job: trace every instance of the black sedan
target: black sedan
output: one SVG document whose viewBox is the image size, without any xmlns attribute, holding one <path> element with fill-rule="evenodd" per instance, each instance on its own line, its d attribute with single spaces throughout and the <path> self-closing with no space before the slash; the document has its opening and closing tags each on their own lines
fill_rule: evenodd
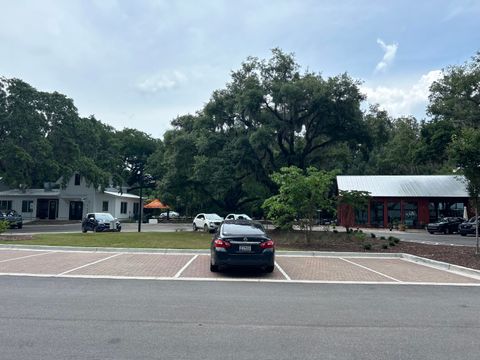
<svg viewBox="0 0 480 360">
<path fill-rule="evenodd" d="M 455 233 L 453 232 L 458 232 L 459 225 L 464 221 L 464 219 L 459 217 L 447 217 L 440 219 L 438 222 L 434 223 L 429 223 L 427 226 L 427 231 L 431 234 L 438 232 L 446 234 Z"/>
<path fill-rule="evenodd" d="M 220 267 L 231 266 L 246 266 L 263 268 L 267 272 L 273 272 L 274 268 L 274 253 L 275 255 L 274 243 L 267 235 L 261 225 L 252 221 L 244 220 L 228 220 L 223 222 L 219 229 L 214 236 L 211 243 L 211 255 L 210 270 L 214 272 L 218 271 Z"/>
<path fill-rule="evenodd" d="M 459 225 L 459 228 L 458 228 L 460 235 L 465 236 L 468 234 L 475 234 L 476 232 L 476 219 L 477 218 L 473 217 L 472 218 L 467 221 L 466 221 Z"/>
<path fill-rule="evenodd" d="M 121 223 L 109 213 L 88 213 L 82 222 L 82 232 L 86 233 L 89 230 L 94 232 L 111 231 L 116 231 L 121 232 Z"/>
</svg>

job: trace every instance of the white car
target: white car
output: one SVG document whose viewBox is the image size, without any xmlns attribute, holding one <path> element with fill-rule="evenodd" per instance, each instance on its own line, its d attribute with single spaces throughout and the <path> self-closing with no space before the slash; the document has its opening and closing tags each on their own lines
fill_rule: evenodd
<svg viewBox="0 0 480 360">
<path fill-rule="evenodd" d="M 225 217 L 225 220 L 252 220 L 248 215 L 244 214 L 230 214 Z"/>
<path fill-rule="evenodd" d="M 221 217 L 217 214 L 212 214 L 200 213 L 194 218 L 193 223 L 193 230 L 196 231 L 199 229 L 204 231 L 207 232 L 212 232 L 216 230 L 221 224 L 223 222 L 223 218 Z"/>
</svg>

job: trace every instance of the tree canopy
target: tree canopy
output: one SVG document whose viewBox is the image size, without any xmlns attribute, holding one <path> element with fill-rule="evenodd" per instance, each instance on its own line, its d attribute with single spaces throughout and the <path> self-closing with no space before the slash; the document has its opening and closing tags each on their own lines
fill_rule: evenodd
<svg viewBox="0 0 480 360">
<path fill-rule="evenodd" d="M 377 104 L 365 109 L 366 96 L 360 90 L 360 81 L 352 78 L 346 73 L 325 77 L 321 73 L 302 69 L 293 55 L 274 48 L 269 59 L 250 57 L 234 72 L 224 87 L 213 92 L 208 102 L 194 114 L 178 116 L 161 141 L 135 129 L 117 130 L 95 118 L 79 116 L 73 100 L 62 94 L 39 91 L 20 79 L 0 78 L 0 179 L 7 185 L 18 188 L 39 187 L 45 182 L 67 179 L 75 172 L 80 172 L 88 182 L 97 186 L 126 183 L 132 186 L 141 182 L 156 183 L 158 196 L 178 211 L 190 215 L 200 211 L 216 211 L 222 213 L 237 211 L 259 216 L 264 214 L 263 202 L 278 193 L 281 185 L 272 174 L 281 173 L 281 169 L 295 167 L 301 174 L 313 167 L 326 172 L 336 170 L 343 174 L 450 174 L 460 161 L 451 149 L 462 139 L 468 139 L 470 129 L 480 129 L 480 54 L 476 55 L 464 65 L 447 67 L 440 78 L 431 87 L 428 109 L 431 119 L 419 119 L 409 116 L 395 118 Z"/>
</svg>

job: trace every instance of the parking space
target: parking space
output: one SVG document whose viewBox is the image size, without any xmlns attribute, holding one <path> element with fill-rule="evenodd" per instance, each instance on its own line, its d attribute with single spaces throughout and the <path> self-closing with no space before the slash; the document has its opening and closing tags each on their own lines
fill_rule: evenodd
<svg viewBox="0 0 480 360">
<path fill-rule="evenodd" d="M 235 269 L 212 274 L 209 268 L 210 257 L 204 253 L 153 253 L 77 251 L 44 251 L 0 249 L 0 275 L 14 275 L 68 277 L 163 279 L 195 280 L 248 281 L 335 283 L 423 284 L 441 284 L 480 285 L 480 277 L 473 274 L 455 272 L 424 265 L 397 257 L 335 256 L 305 256 L 282 254 L 276 256 L 276 270 L 272 273 L 265 273 L 258 271 Z"/>
</svg>

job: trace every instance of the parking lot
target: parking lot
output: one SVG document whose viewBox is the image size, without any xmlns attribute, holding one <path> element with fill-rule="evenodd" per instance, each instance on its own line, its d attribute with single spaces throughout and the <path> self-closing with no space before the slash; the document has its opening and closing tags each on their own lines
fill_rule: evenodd
<svg viewBox="0 0 480 360">
<path fill-rule="evenodd" d="M 350 254 L 343 256 L 296 254 L 276 254 L 276 270 L 271 275 L 260 271 L 232 270 L 215 273 L 209 271 L 209 255 L 204 252 L 193 252 L 179 253 L 79 251 L 19 249 L 0 249 L 0 275 L 62 277 L 176 280 L 222 281 L 245 281 L 333 283 L 424 284 L 439 285 L 443 284 L 456 285 L 480 285 L 480 279 L 478 275 L 442 269 L 412 261 L 396 256 L 385 256 L 379 257 Z"/>
</svg>

